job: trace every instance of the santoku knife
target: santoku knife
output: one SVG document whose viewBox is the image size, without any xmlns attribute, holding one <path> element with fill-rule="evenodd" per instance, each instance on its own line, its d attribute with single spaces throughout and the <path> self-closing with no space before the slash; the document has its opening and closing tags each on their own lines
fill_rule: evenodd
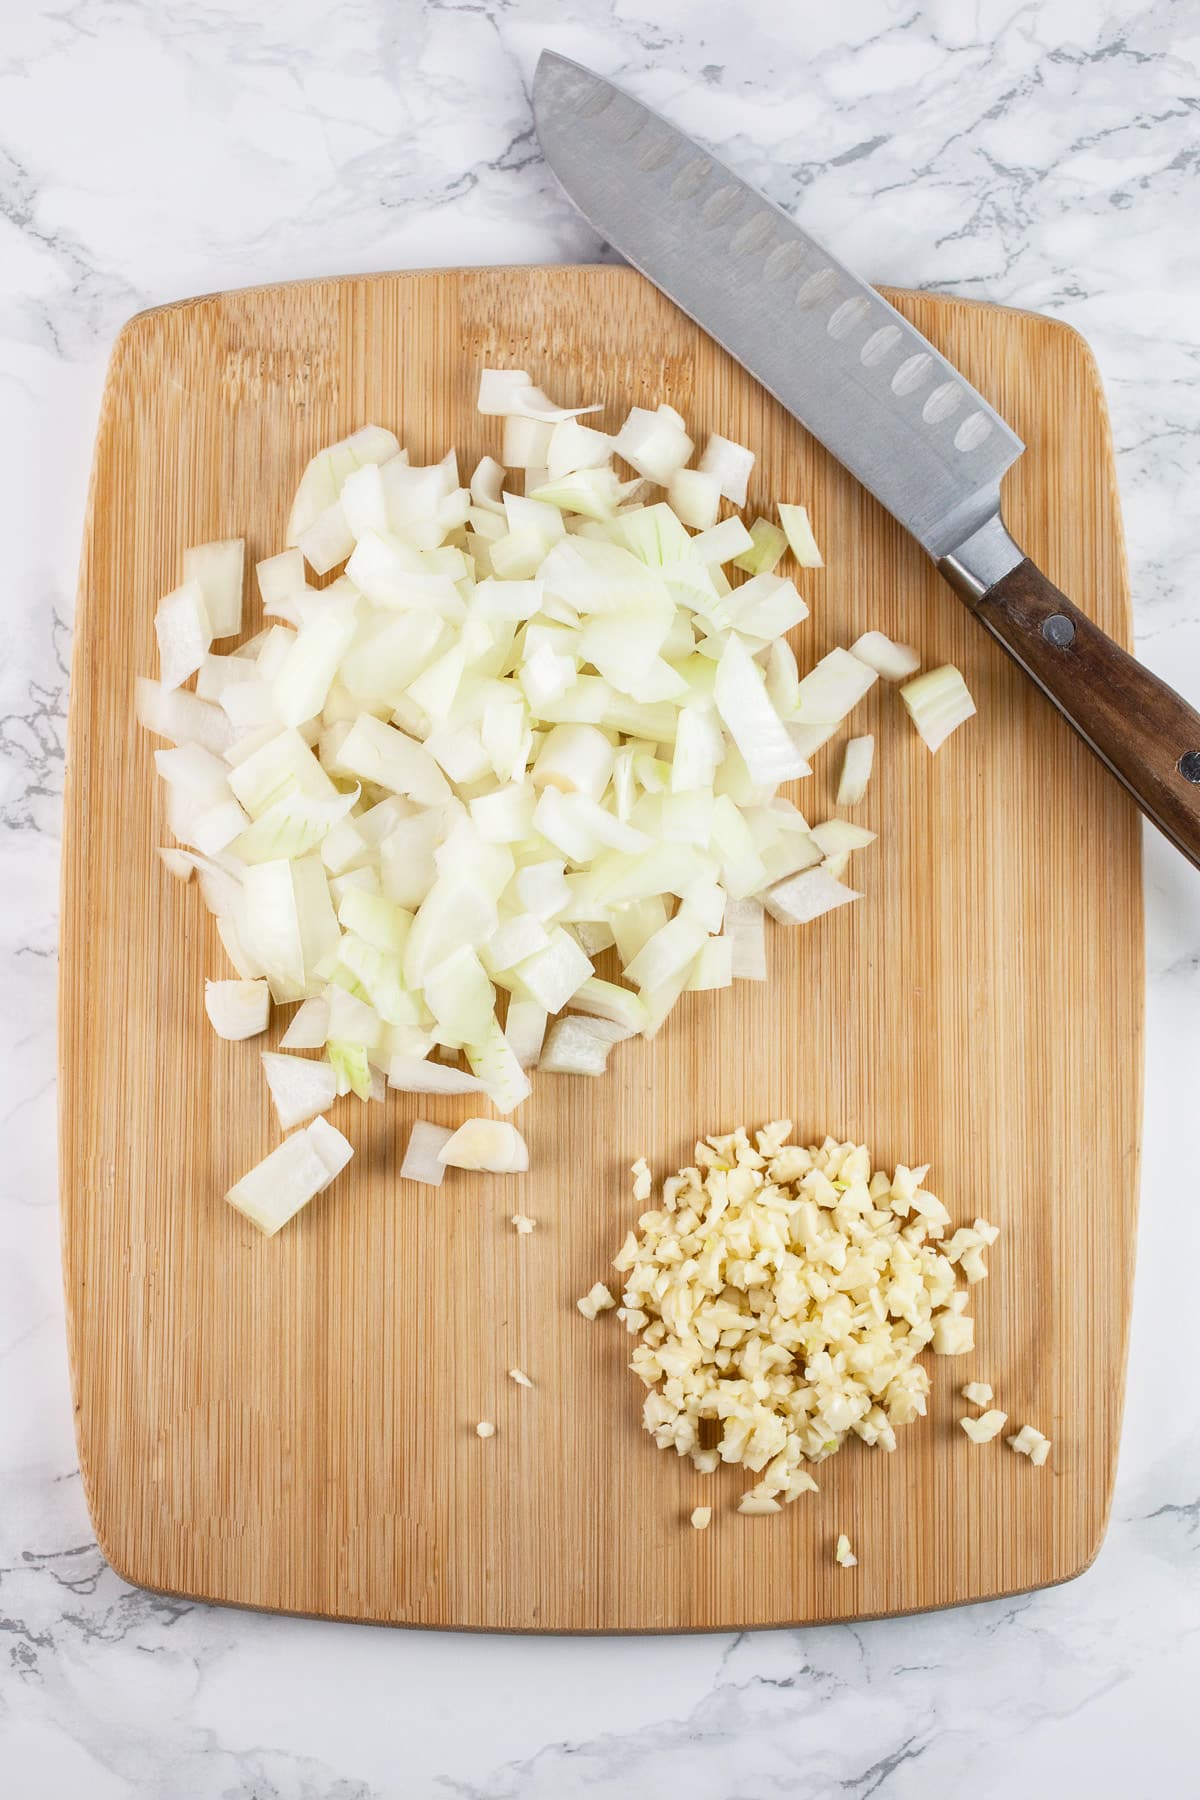
<svg viewBox="0 0 1200 1800">
<path fill-rule="evenodd" d="M 878 292 L 851 273 L 790 218 L 693 141 L 619 89 L 568 59 L 546 51 L 538 62 L 532 103 L 544 156 L 569 197 L 607 241 L 710 333 L 796 417 L 916 538 L 970 609 L 1062 713 L 1177 849 L 1200 867 L 1200 714 L 1109 638 L 1044 576 L 1006 531 L 1001 515 L 1000 480 L 1025 447 L 1000 416 Z"/>
</svg>

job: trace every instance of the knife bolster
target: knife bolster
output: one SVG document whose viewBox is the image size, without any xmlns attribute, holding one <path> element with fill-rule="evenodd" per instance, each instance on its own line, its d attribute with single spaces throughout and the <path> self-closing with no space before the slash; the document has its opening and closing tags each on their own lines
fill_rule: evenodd
<svg viewBox="0 0 1200 1800">
<path fill-rule="evenodd" d="M 995 507 L 983 524 L 950 553 L 937 561 L 938 570 L 971 609 L 975 610 L 991 588 L 1025 560 L 1025 553 L 1009 534 L 1003 523 L 997 494 Z"/>
</svg>

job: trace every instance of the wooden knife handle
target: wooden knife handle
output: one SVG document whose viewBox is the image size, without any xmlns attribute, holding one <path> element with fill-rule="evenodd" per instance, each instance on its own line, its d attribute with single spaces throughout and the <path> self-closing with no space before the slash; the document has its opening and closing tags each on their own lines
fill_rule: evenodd
<svg viewBox="0 0 1200 1800">
<path fill-rule="evenodd" d="M 976 616 L 1042 690 L 1135 799 L 1144 813 L 1193 864 L 1200 867 L 1200 715 L 1166 684 L 1117 645 L 1061 593 L 1027 557 L 972 603 Z"/>
</svg>

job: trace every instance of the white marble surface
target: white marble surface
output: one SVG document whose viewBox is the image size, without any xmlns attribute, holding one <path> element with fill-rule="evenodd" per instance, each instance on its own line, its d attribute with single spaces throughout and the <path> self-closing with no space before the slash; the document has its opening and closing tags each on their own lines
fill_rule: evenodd
<svg viewBox="0 0 1200 1800">
<path fill-rule="evenodd" d="M 1193 0 L 976 0 L 976 4 L 669 0 L 11 0 L 0 28 L 0 530 L 6 550 L 0 688 L 0 958 L 4 1143 L 0 1182 L 0 1790 L 16 1799 L 422 1800 L 431 1796 L 636 1799 L 669 1789 L 702 1800 L 821 1795 L 1173 1797 L 1195 1793 L 1195 1692 L 1200 1673 L 1200 1455 L 1195 1428 L 1196 1092 L 1200 1047 L 1200 879 L 1156 840 L 1148 842 L 1148 1068 L 1145 1181 L 1127 1416 L 1112 1530 L 1094 1570 L 1072 1586 L 1002 1604 L 871 1626 L 724 1639 L 546 1642 L 349 1629 L 166 1602 L 125 1587 L 94 1549 L 75 1470 L 57 1258 L 54 1062 L 56 893 L 67 657 L 85 482 L 107 347 L 128 313 L 191 292 L 311 274 L 476 261 L 594 258 L 601 248 L 554 190 L 531 138 L 527 83 L 543 43 L 593 63 L 711 142 L 871 277 L 1047 310 L 1078 325 L 1095 347 L 1113 408 L 1142 656 L 1200 701 L 1200 181 L 1200 14 Z"/>
</svg>

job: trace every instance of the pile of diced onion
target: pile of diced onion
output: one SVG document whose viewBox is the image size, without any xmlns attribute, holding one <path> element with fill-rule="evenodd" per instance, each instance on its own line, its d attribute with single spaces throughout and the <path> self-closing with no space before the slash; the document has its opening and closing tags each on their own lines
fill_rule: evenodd
<svg viewBox="0 0 1200 1800">
<path fill-rule="evenodd" d="M 790 1144 L 791 1121 L 777 1121 L 749 1137 L 743 1128 L 696 1143 L 693 1164 L 663 1182 L 659 1204 L 644 1212 L 613 1262 L 625 1282 L 619 1317 L 639 1340 L 630 1365 L 648 1389 L 642 1420 L 657 1445 L 687 1457 L 702 1474 L 731 1463 L 761 1476 L 738 1504 L 742 1513 L 773 1513 L 817 1486 L 804 1467 L 835 1454 L 850 1433 L 888 1451 L 896 1449 L 895 1429 L 925 1414 L 930 1375 L 917 1358 L 928 1345 L 938 1354 L 957 1357 L 974 1349 L 974 1326 L 957 1272 L 971 1285 L 987 1276 L 983 1253 L 999 1232 L 982 1218 L 943 1241 L 951 1215 L 923 1184 L 929 1167 L 874 1170 L 867 1147 L 829 1139 L 807 1148 Z M 578 1305 L 592 1319 L 615 1302 L 599 1283 Z M 634 1199 L 652 1198 L 651 1170 L 642 1161 L 634 1167 Z"/>
<path fill-rule="evenodd" d="M 208 1014 L 221 1036 L 244 1039 L 266 1029 L 271 1005 L 301 1004 L 265 1068 L 281 1126 L 300 1127 L 347 1091 L 477 1095 L 507 1115 L 530 1093 L 528 1069 L 596 1077 L 621 1038 L 655 1035 L 682 993 L 766 978 L 764 915 L 801 924 L 860 897 L 844 880 L 848 858 L 875 834 L 840 816 L 812 826 L 781 788 L 810 774 L 810 759 L 882 676 L 894 681 L 931 749 L 975 709 L 953 667 L 916 674 L 918 655 L 874 631 L 801 672 L 786 637 L 808 608 L 781 563 L 821 563 L 804 507 L 780 502 L 778 520 L 742 521 L 753 452 L 714 434 L 697 462 L 685 421 L 672 407 L 633 408 L 615 436 L 552 404 L 523 371 L 483 371 L 478 406 L 496 420 L 503 462 L 485 456 L 464 485 L 453 450 L 438 464 L 414 467 L 390 430 L 369 425 L 310 461 L 294 501 L 284 551 L 257 564 L 263 628 L 227 655 L 211 646 L 243 632 L 243 541 L 204 544 L 184 553 L 184 582 L 158 606 L 161 679 L 137 682 L 138 718 L 174 746 L 156 753 L 176 847 L 160 852 L 172 873 L 198 881 L 239 979 L 208 984 Z M 447 1163 L 509 1171 L 525 1165 L 519 1133 L 483 1117 L 408 1157 L 407 1173 L 437 1181 Z M 260 1180 L 252 1214 L 268 1230 L 294 1213 L 320 1158 L 268 1200 L 278 1168 Z M 875 742 L 865 735 L 847 743 L 837 804 L 850 809 L 864 798 Z M 621 978 L 598 975 L 594 959 L 612 948 Z"/>
</svg>

